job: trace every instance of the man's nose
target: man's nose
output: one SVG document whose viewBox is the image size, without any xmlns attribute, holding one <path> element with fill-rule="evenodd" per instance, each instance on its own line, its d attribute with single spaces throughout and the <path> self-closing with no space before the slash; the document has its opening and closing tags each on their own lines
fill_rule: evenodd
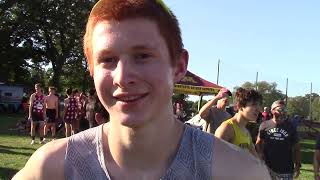
<svg viewBox="0 0 320 180">
<path fill-rule="evenodd" d="M 134 66 L 130 63 L 130 59 L 126 58 L 124 58 L 119 60 L 115 69 L 113 73 L 113 84 L 119 87 L 124 88 L 132 84 L 134 84 L 135 81 L 134 80 L 135 75 L 134 70 Z"/>
</svg>

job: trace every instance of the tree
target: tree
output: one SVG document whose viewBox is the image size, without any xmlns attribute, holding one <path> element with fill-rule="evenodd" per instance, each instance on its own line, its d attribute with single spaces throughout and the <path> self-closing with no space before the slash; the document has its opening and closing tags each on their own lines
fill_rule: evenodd
<svg viewBox="0 0 320 180">
<path fill-rule="evenodd" d="M 309 114 L 309 99 L 308 99 L 304 96 L 295 96 L 297 97 L 288 98 L 287 108 L 288 110 L 288 114 L 292 116 L 293 115 L 299 115 L 305 117 L 307 117 Z"/>
<path fill-rule="evenodd" d="M 13 5 L 19 1 L 16 0 L 12 0 L 8 1 L 0 1 L 0 53 L 1 58 L 0 69 L 1 67 L 0 76 L 0 82 L 11 83 L 26 84 L 31 83 L 30 78 L 32 74 L 29 73 L 30 69 L 25 59 L 29 57 L 31 50 L 27 43 L 22 43 L 20 39 L 16 37 L 14 32 L 17 30 L 20 23 L 19 15 L 19 10 Z"/>
<path fill-rule="evenodd" d="M 0 1 L 1 11 L 4 16 L 1 17 L 1 32 L 6 35 L 0 37 L 6 41 L 1 41 L 1 54 L 5 59 L 6 62 L 1 67 L 13 67 L 12 62 L 16 63 L 18 67 L 22 67 L 26 71 L 43 69 L 45 67 L 51 71 L 49 75 L 50 79 L 45 81 L 50 85 L 53 85 L 59 88 L 61 85 L 60 81 L 66 70 L 70 65 L 77 66 L 76 70 L 83 69 L 76 74 L 84 78 L 80 78 L 78 84 L 83 83 L 88 76 L 85 59 L 82 52 L 82 38 L 84 34 L 85 25 L 88 14 L 95 1 L 91 0 L 84 1 L 78 0 L 69 1 L 61 0 L 8 0 Z M 3 73 L 16 77 L 12 72 L 22 72 L 16 69 L 8 69 L 8 73 Z M 12 48 L 12 52 L 7 50 Z M 18 78 L 13 78 L 14 82 Z"/>
<path fill-rule="evenodd" d="M 285 99 L 285 95 L 279 90 L 277 89 L 277 85 L 275 82 L 271 83 L 269 83 L 265 81 L 261 81 L 257 83 L 257 91 L 261 93 L 263 97 L 263 101 L 262 106 L 265 107 L 270 107 L 273 102 L 280 99 Z M 248 82 L 245 82 L 241 87 L 249 89 L 255 89 L 256 87 L 256 85 L 252 83 Z M 235 87 L 234 90 L 235 91 L 240 87 Z"/>
<path fill-rule="evenodd" d="M 312 109 L 313 115 L 312 115 L 314 120 L 319 121 L 320 119 L 320 97 L 318 96 L 314 98 L 312 104 Z"/>
</svg>

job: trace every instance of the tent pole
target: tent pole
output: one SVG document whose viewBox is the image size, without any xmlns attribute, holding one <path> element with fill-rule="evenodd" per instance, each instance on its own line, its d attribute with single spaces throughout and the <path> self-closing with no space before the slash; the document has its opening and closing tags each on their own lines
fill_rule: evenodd
<svg viewBox="0 0 320 180">
<path fill-rule="evenodd" d="M 199 112 L 201 107 L 202 101 L 203 96 L 201 95 L 199 96 L 198 107 L 198 112 Z"/>
</svg>

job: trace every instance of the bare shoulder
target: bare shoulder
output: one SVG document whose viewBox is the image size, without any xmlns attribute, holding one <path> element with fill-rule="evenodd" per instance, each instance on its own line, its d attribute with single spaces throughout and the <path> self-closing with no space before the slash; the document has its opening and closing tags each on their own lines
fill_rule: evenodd
<svg viewBox="0 0 320 180">
<path fill-rule="evenodd" d="M 214 147 L 212 173 L 213 171 L 213 179 L 228 180 L 226 179 L 249 180 L 269 180 L 270 178 L 267 168 L 262 161 L 254 157 L 254 156 L 238 147 L 225 141 L 216 138 L 215 140 Z"/>
<path fill-rule="evenodd" d="M 35 96 L 35 93 L 34 93 L 30 95 L 30 100 L 33 100 Z"/>
<path fill-rule="evenodd" d="M 64 158 L 67 145 L 67 138 L 64 138 L 50 142 L 46 144 L 37 150 L 30 158 L 23 169 L 22 169 L 14 176 L 13 180 L 28 179 L 44 179 L 48 180 L 53 179 L 64 179 Z"/>
<path fill-rule="evenodd" d="M 217 138 L 221 138 L 229 142 L 230 141 L 232 140 L 234 135 L 234 131 L 232 125 L 231 125 L 226 121 L 224 121 L 217 129 L 215 132 L 215 135 Z"/>
</svg>

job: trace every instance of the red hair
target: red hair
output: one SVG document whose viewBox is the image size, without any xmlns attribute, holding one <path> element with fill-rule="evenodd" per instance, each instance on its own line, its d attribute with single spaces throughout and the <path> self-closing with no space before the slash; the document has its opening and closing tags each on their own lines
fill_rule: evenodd
<svg viewBox="0 0 320 180">
<path fill-rule="evenodd" d="M 86 27 L 86 32 L 84 36 L 84 52 L 88 62 L 91 75 L 93 75 L 92 43 L 92 36 L 93 30 L 96 24 L 101 21 L 106 20 L 112 20 L 119 21 L 127 19 L 140 18 L 145 18 L 153 21 L 157 24 L 160 33 L 163 37 L 167 45 L 171 60 L 171 64 L 175 65 L 183 49 L 183 45 L 178 20 L 174 15 L 164 4 L 161 0 L 99 0 L 96 4 L 92 9 L 90 14 L 88 20 Z"/>
</svg>

